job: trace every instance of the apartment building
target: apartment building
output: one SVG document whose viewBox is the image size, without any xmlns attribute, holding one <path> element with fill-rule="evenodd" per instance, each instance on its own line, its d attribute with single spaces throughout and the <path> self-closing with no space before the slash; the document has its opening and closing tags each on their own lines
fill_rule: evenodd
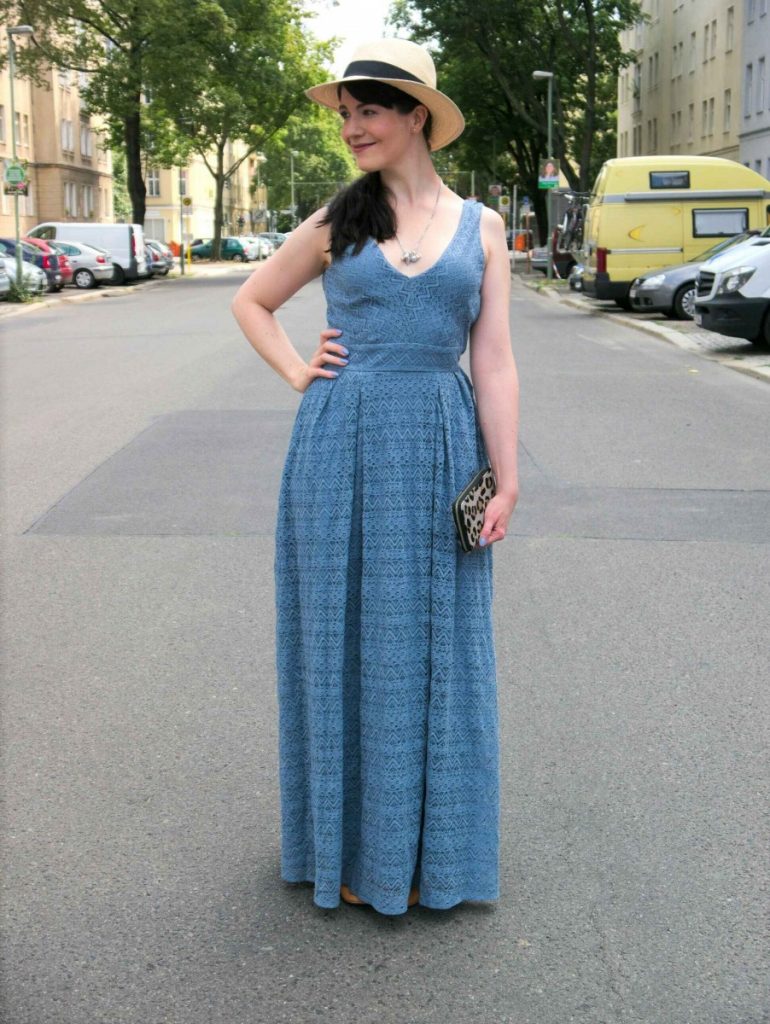
<svg viewBox="0 0 770 1024">
<path fill-rule="evenodd" d="M 770 180 L 770 0 L 744 0 L 743 58 L 742 69 L 743 80 L 740 113 L 741 122 L 740 139 L 740 161 Z"/>
<path fill-rule="evenodd" d="M 621 33 L 623 49 L 637 54 L 634 63 L 620 72 L 618 99 L 618 157 L 676 152 L 739 159 L 741 150 L 744 23 L 744 0 L 643 0 L 643 10 L 648 19 Z"/>
<path fill-rule="evenodd" d="M 42 221 L 87 220 L 112 222 L 112 174 L 110 153 L 100 145 L 99 122 L 90 116 L 83 104 L 80 93 L 85 80 L 76 72 L 54 69 L 47 70 L 42 86 L 16 76 L 14 84 L 15 123 L 11 125 L 10 81 L 7 64 L 0 73 L 0 158 L 10 160 L 12 153 L 12 130 L 16 134 L 17 157 L 27 164 L 30 184 L 28 196 L 19 198 L 20 229 L 23 233 Z M 3 195 L 0 201 L 0 235 L 14 234 L 14 198 Z M 4 31 L 0 36 L 0 45 L 8 47 Z"/>
<path fill-rule="evenodd" d="M 168 242 L 178 242 L 183 232 L 185 243 L 197 238 L 209 238 L 214 236 L 215 194 L 215 181 L 201 157 L 195 155 L 186 167 L 167 169 L 149 166 L 145 175 L 147 191 L 144 229 L 146 237 Z M 259 186 L 252 197 L 250 190 L 251 182 L 258 177 L 258 155 L 250 154 L 241 164 L 226 186 L 223 198 L 223 235 L 248 233 L 265 229 L 266 191 L 264 185 Z M 231 142 L 225 149 L 225 167 L 231 166 L 242 155 L 246 148 L 242 142 Z M 182 199 L 190 199 L 190 204 L 183 203 Z"/>
</svg>

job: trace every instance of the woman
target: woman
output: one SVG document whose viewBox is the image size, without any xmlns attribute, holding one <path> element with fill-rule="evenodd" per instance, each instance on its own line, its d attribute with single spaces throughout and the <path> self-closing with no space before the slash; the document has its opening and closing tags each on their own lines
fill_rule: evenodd
<svg viewBox="0 0 770 1024">
<path fill-rule="evenodd" d="M 360 47 L 342 79 L 308 90 L 309 97 L 340 112 L 342 135 L 364 175 L 296 229 L 279 251 L 242 285 L 233 310 L 251 345 L 302 397 L 286 459 L 279 503 L 275 556 L 283 878 L 288 882 L 313 881 L 316 905 L 335 908 L 341 899 L 397 915 L 416 903 L 441 910 L 468 899 L 492 900 L 498 897 L 498 755 L 495 668 L 491 618 L 491 545 L 503 538 L 516 500 L 517 379 L 508 330 L 509 262 L 502 221 L 495 213 L 455 195 L 437 176 L 429 154 L 460 135 L 463 114 L 437 88 L 430 55 L 414 43 L 390 38 Z M 273 314 L 288 298 L 322 274 L 330 324 L 308 363 L 300 357 Z M 488 504 L 478 548 L 463 554 L 455 534 L 451 501 L 489 458 L 498 490 Z M 470 334 L 471 372 L 476 392 L 457 364 Z"/>
</svg>

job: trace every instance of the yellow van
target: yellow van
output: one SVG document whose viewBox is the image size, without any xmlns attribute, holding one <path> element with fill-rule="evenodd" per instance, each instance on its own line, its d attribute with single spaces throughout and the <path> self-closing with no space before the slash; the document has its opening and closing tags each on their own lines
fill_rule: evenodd
<svg viewBox="0 0 770 1024">
<path fill-rule="evenodd" d="M 770 222 L 770 182 L 758 173 L 734 161 L 716 157 L 667 155 L 618 158 L 604 162 L 592 191 L 586 215 L 582 258 L 585 268 L 582 280 L 585 293 L 596 298 L 613 300 L 630 310 L 629 290 L 635 278 L 647 272 L 693 259 L 713 242 L 752 229 L 764 229 Z"/>
</svg>

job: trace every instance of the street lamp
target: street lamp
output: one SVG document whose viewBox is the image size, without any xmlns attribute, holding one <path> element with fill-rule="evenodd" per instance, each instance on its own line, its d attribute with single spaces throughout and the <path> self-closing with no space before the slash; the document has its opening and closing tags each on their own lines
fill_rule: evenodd
<svg viewBox="0 0 770 1024">
<path fill-rule="evenodd" d="M 547 110 L 547 157 L 552 159 L 552 114 L 553 72 L 537 70 L 532 73 L 533 80 L 548 80 Z M 548 238 L 547 249 L 548 253 L 547 270 L 547 278 L 550 283 L 553 277 L 553 254 L 552 231 L 552 189 L 549 187 L 547 198 L 547 222 Z"/>
<path fill-rule="evenodd" d="M 8 42 L 8 61 L 9 67 L 12 149 L 12 163 L 17 164 L 17 152 L 14 87 L 15 69 L 15 45 L 12 36 L 31 36 L 35 30 L 27 24 L 7 28 Z M 22 256 L 20 238 L 19 209 L 19 193 L 15 190 L 14 197 L 16 260 L 16 288 L 23 292 L 24 288 L 22 272 Z"/>
<path fill-rule="evenodd" d="M 297 225 L 297 221 L 295 195 L 294 159 L 300 155 L 298 151 L 290 150 L 290 171 L 291 201 L 292 229 L 296 229 Z"/>
</svg>

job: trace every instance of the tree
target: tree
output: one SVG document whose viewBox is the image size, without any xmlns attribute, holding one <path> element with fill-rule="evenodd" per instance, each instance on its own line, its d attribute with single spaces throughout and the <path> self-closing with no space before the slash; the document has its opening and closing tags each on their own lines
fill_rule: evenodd
<svg viewBox="0 0 770 1024">
<path fill-rule="evenodd" d="M 638 0 L 491 0 L 400 0 L 396 12 L 396 21 L 417 39 L 435 43 L 443 88 L 458 102 L 468 121 L 468 130 L 454 148 L 467 162 L 480 162 L 493 177 L 505 170 L 534 196 L 541 215 L 545 204 L 537 188 L 538 160 L 546 154 L 547 86 L 532 79 L 534 69 L 554 71 L 554 149 L 571 188 L 586 192 L 613 141 L 617 73 L 634 56 L 622 52 L 618 33 L 643 17 Z"/>
<path fill-rule="evenodd" d="M 214 257 L 218 256 L 223 216 L 223 194 L 227 183 L 248 156 L 265 148 L 299 107 L 308 103 L 302 91 L 325 76 L 324 60 L 330 57 L 330 47 L 313 41 L 302 28 L 300 7 L 291 0 L 220 0 L 215 4 L 198 2 L 202 16 L 185 47 L 184 60 L 174 60 L 178 26 L 168 25 L 164 47 L 180 72 L 158 81 L 152 98 L 177 129 L 188 137 L 193 148 L 200 154 L 215 181 L 215 236 L 212 248 Z M 238 156 L 233 153 L 231 143 L 236 140 L 243 143 Z"/>
<path fill-rule="evenodd" d="M 308 102 L 305 109 L 293 115 L 282 130 L 276 133 L 264 148 L 266 160 L 261 169 L 261 176 L 269 187 L 269 202 L 272 209 L 288 209 L 291 205 L 291 167 L 290 152 L 293 150 L 300 154 L 295 160 L 295 198 L 298 218 L 302 220 L 325 203 L 341 187 L 355 177 L 356 169 L 347 147 L 341 139 L 338 115 Z M 288 217 L 283 226 L 290 225 Z"/>
<path fill-rule="evenodd" d="M 126 0 L 113 4 L 100 0 L 0 0 L 0 14 L 9 22 L 25 22 L 35 27 L 35 45 L 18 50 L 19 70 L 42 82 L 45 69 L 50 66 L 88 72 L 89 79 L 83 95 L 90 111 L 104 116 L 109 143 L 125 151 L 126 179 L 134 222 L 144 222 L 146 193 L 142 162 L 143 152 L 162 166 L 179 162 L 191 146 L 201 153 L 217 181 L 217 236 L 221 230 L 223 187 L 240 162 L 226 162 L 227 144 L 240 138 L 252 151 L 265 143 L 304 99 L 301 90 L 319 75 L 326 50 L 309 42 L 302 33 L 299 5 L 290 0 Z"/>
</svg>

